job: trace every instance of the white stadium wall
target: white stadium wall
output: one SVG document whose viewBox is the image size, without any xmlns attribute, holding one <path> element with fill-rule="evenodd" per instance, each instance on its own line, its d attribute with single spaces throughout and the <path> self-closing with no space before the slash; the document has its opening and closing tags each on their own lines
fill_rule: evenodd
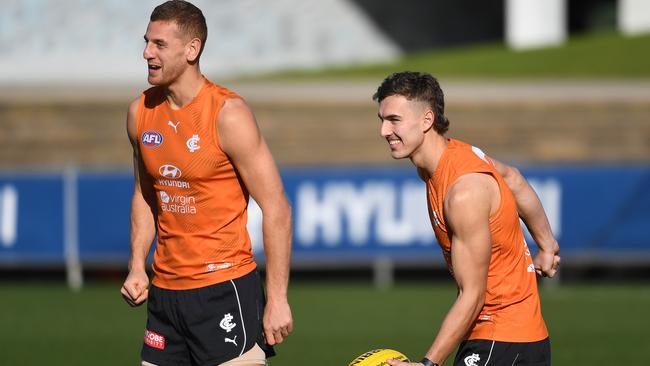
<svg viewBox="0 0 650 366">
<path fill-rule="evenodd" d="M 514 49 L 527 49 L 560 45 L 564 42 L 567 36 L 566 0 L 506 0 L 506 41 L 509 46 Z"/>
<path fill-rule="evenodd" d="M 635 35 L 650 32 L 650 1 L 646 0 L 618 0 L 618 26 L 622 33 L 629 35 Z"/>
<path fill-rule="evenodd" d="M 4 0 L 0 20 L 0 84 L 81 83 L 143 83 L 145 76 L 145 63 L 142 58 L 143 38 L 151 11 L 161 0 L 130 1 L 122 0 L 91 1 L 87 0 Z M 391 60 L 400 54 L 399 48 L 376 28 L 363 12 L 347 0 L 305 1 L 297 0 L 222 0 L 218 1 L 196 0 L 194 4 L 201 8 L 208 22 L 208 39 L 201 65 L 203 73 L 220 76 L 301 67 L 310 68 L 362 62 Z"/>
</svg>

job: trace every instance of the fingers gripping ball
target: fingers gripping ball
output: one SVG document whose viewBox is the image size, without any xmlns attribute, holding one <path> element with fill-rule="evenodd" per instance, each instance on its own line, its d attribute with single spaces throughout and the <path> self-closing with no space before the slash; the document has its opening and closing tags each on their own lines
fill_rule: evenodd
<svg viewBox="0 0 650 366">
<path fill-rule="evenodd" d="M 388 366 L 387 359 L 395 359 L 401 361 L 409 362 L 409 359 L 403 354 L 397 351 L 390 349 L 376 349 L 360 355 L 351 362 L 350 362 L 348 366 Z"/>
</svg>

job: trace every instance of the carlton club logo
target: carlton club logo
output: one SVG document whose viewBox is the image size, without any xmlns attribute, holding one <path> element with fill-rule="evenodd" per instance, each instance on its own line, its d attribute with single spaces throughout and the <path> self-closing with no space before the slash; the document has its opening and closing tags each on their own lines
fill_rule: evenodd
<svg viewBox="0 0 650 366">
<path fill-rule="evenodd" d="M 177 179 L 181 177 L 182 173 L 180 169 L 175 166 L 168 164 L 164 164 L 166 165 L 162 165 L 159 169 L 159 172 L 161 176 L 169 179 Z"/>
<path fill-rule="evenodd" d="M 237 324 L 232 322 L 233 318 L 233 317 L 230 313 L 226 313 L 228 314 L 225 314 L 223 319 L 220 322 L 220 327 L 228 332 L 228 333 L 232 331 L 232 330 Z"/>
<path fill-rule="evenodd" d="M 480 361 L 480 358 L 478 354 L 474 353 L 464 358 L 464 362 L 466 366 L 478 366 L 477 362 Z"/>
<path fill-rule="evenodd" d="M 192 153 L 201 148 L 198 144 L 200 138 L 198 134 L 194 134 L 191 138 L 186 141 L 186 145 L 189 151 Z"/>
<path fill-rule="evenodd" d="M 153 148 L 157 147 L 161 145 L 163 141 L 163 136 L 159 132 L 152 130 L 150 130 L 143 133 L 141 138 L 142 142 L 143 145 L 149 147 L 149 148 Z"/>
</svg>

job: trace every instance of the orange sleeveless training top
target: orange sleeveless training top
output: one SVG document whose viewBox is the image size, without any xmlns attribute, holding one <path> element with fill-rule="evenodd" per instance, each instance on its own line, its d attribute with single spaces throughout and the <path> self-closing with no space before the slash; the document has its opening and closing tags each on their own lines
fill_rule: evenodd
<svg viewBox="0 0 650 366">
<path fill-rule="evenodd" d="M 157 206 L 157 243 L 154 255 L 152 283 L 157 287 L 176 290 L 198 288 L 239 277 L 255 269 L 250 239 L 246 228 L 248 194 L 230 160 L 220 148 L 217 124 L 217 116 L 224 102 L 230 98 L 240 98 L 237 94 L 206 80 L 201 90 L 189 104 L 178 110 L 172 109 L 161 87 L 152 87 L 142 94 L 137 114 L 137 130 L 139 138 L 139 148 L 146 172 L 151 178 L 155 190 Z"/>
<path fill-rule="evenodd" d="M 490 174 L 494 177 L 498 184 L 500 192 L 500 207 L 490 218 L 489 224 L 492 240 L 491 259 L 489 265 L 484 305 L 475 323 L 467 334 L 465 339 L 483 339 L 507 342 L 533 342 L 542 340 L 548 337 L 547 329 L 542 317 L 535 272 L 531 256 L 523 235 L 513 194 L 497 172 L 491 160 L 480 150 L 458 140 L 450 139 L 448 145 L 442 155 L 434 175 L 427 183 L 427 189 L 430 219 L 450 271 L 453 275 L 451 256 L 451 235 L 445 223 L 443 206 L 445 195 L 449 188 L 460 176 L 474 172 Z"/>
</svg>

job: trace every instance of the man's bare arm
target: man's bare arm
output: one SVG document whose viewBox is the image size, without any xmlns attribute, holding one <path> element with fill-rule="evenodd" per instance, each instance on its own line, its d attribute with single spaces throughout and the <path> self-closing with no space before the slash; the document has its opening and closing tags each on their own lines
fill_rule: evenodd
<svg viewBox="0 0 650 366">
<path fill-rule="evenodd" d="M 451 257 L 454 275 L 459 291 L 458 297 L 445 317 L 436 337 L 426 355 L 427 358 L 441 365 L 458 345 L 477 318 L 483 306 L 487 280 L 487 274 L 491 256 L 491 236 L 489 226 L 489 217 L 494 206 L 498 206 L 498 186 L 493 178 L 484 174 L 472 173 L 463 176 L 456 181 L 449 190 L 445 199 L 445 220 L 452 233 Z M 389 364 L 393 366 L 422 365 L 418 363 L 408 363 L 391 360 Z"/>
<path fill-rule="evenodd" d="M 134 180 L 134 190 L 132 198 L 130 219 L 131 227 L 131 254 L 129 264 L 129 273 L 121 289 L 122 297 L 132 306 L 137 306 L 143 303 L 147 298 L 149 281 L 145 268 L 146 258 L 155 235 L 154 206 L 153 188 L 149 179 L 145 176 L 143 163 L 139 153 L 136 123 L 136 114 L 139 99 L 137 99 L 131 103 L 127 116 L 127 130 L 133 150 Z"/>
<path fill-rule="evenodd" d="M 267 300 L 264 318 L 264 329 L 268 344 L 280 343 L 293 330 L 293 320 L 287 298 L 291 249 L 291 210 L 285 195 L 283 186 L 279 173 L 272 156 L 260 132 L 252 112 L 242 99 L 229 99 L 224 105 L 218 117 L 218 129 L 221 147 L 228 155 L 239 172 L 246 187 L 261 209 L 263 217 L 263 237 L 266 261 L 266 278 Z"/>
<path fill-rule="evenodd" d="M 512 167 L 493 159 L 494 164 L 497 170 L 503 177 L 506 183 L 514 195 L 519 215 L 525 224 L 539 248 L 539 252 L 534 259 L 537 274 L 542 276 L 553 277 L 556 272 L 560 262 L 559 251 L 559 245 L 553 233 L 546 214 L 540 200 L 536 193 L 516 167 Z"/>
</svg>

